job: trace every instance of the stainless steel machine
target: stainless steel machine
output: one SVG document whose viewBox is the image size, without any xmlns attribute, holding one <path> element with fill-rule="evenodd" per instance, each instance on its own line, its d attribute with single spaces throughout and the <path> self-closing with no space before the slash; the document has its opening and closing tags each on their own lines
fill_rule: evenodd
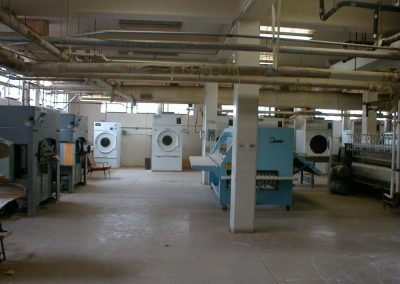
<svg viewBox="0 0 400 284">
<path fill-rule="evenodd" d="M 61 190 L 70 192 L 71 193 L 75 191 L 75 185 L 82 184 L 86 184 L 87 162 L 87 156 L 90 152 L 90 147 L 87 140 L 88 136 L 88 122 L 87 117 L 70 114 L 60 114 L 60 162 Z"/>
<path fill-rule="evenodd" d="M 400 183 L 398 166 L 400 159 L 396 135 L 392 133 L 381 135 L 351 134 L 351 137 L 346 139 L 345 147 L 341 148 L 341 154 L 338 161 L 333 165 L 330 174 L 329 188 L 332 193 L 344 194 L 349 193 L 354 183 L 368 185 L 377 189 L 383 190 L 383 201 L 392 205 L 400 206 L 400 191 L 399 187 Z"/>
<path fill-rule="evenodd" d="M 26 189 L 26 197 L 20 203 L 21 206 L 26 206 L 28 215 L 35 215 L 39 204 L 51 198 L 59 199 L 60 186 L 59 143 L 59 112 L 56 110 L 36 107 L 24 106 L 0 106 L 0 138 L 5 139 L 0 141 L 1 146 L 9 148 L 10 153 L 9 158 L 5 159 L 0 165 L 0 173 L 6 173 L 3 182 L 15 183 L 22 184 Z"/>
</svg>

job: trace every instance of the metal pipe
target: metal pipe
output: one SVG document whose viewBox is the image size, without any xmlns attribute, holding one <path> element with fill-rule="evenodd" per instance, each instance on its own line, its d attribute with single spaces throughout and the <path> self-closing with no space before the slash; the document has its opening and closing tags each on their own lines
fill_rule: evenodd
<svg viewBox="0 0 400 284">
<path fill-rule="evenodd" d="M 382 45 L 391 45 L 389 44 L 393 43 L 397 41 L 400 41 L 400 32 L 398 33 L 393 35 L 389 37 L 382 39 L 381 42 Z"/>
<path fill-rule="evenodd" d="M 272 47 L 260 45 L 242 44 L 227 44 L 221 43 L 199 42 L 160 41 L 132 40 L 106 40 L 94 38 L 62 38 L 54 37 L 48 39 L 52 43 L 62 45 L 92 46 L 115 47 L 148 49 L 167 49 L 182 50 L 189 49 L 212 50 L 248 51 L 251 52 L 271 52 L 273 51 Z M 292 46 L 280 46 L 280 52 L 290 54 L 319 55 L 349 57 L 358 57 L 382 59 L 396 60 L 400 60 L 400 52 L 388 51 L 376 51 L 350 50 L 323 48 Z"/>
<path fill-rule="evenodd" d="M 237 17 L 232 21 L 231 26 L 229 31 L 229 35 L 232 35 L 234 30 L 237 23 L 245 13 L 247 13 L 250 8 L 252 8 L 257 1 L 258 0 L 248 0 L 242 8 L 239 13 Z"/>
<path fill-rule="evenodd" d="M 0 21 L 1 21 L 12 29 L 19 33 L 28 39 L 57 57 L 58 58 L 63 61 L 69 61 L 69 56 L 61 52 L 58 48 L 35 32 L 35 31 L 28 27 L 23 23 L 16 17 L 7 11 L 0 8 Z M 106 81 L 98 80 L 97 84 L 103 84 L 103 86 L 111 87 L 113 94 L 114 94 L 128 100 L 132 100 L 133 98 L 126 95 L 119 91 L 117 91 L 110 85 Z"/>
<path fill-rule="evenodd" d="M 386 194 L 385 192 L 385 196 L 390 199 L 392 199 L 394 195 L 395 185 L 394 186 L 396 175 L 396 153 L 395 149 L 396 139 L 396 131 L 397 127 L 395 127 L 394 127 L 393 131 L 393 135 L 391 148 L 392 152 L 391 161 L 391 174 L 390 185 L 389 194 Z M 398 124 L 398 113 L 397 113 L 394 118 L 394 122 L 393 120 L 395 126 Z"/>
<path fill-rule="evenodd" d="M 264 37 L 264 36 L 251 35 L 235 34 L 213 33 L 180 32 L 158 31 L 143 31 L 121 30 L 104 30 L 100 31 L 90 32 L 82 34 L 76 35 L 74 36 L 76 37 L 93 36 L 99 34 L 115 33 L 120 34 L 140 35 L 161 36 L 189 36 L 212 37 L 222 37 L 239 38 L 260 39 L 269 40 L 273 41 L 274 39 Z M 280 38 L 281 41 L 294 41 L 307 43 L 312 44 L 334 45 L 338 46 L 347 47 L 355 47 L 371 49 L 381 49 L 386 50 L 399 51 L 400 49 L 396 47 L 380 46 L 375 46 L 371 45 L 341 42 L 318 40 L 309 40 L 293 38 Z M 21 43 L 23 44 L 27 42 L 25 38 L 17 35 L 6 35 L 2 34 L 0 37 L 0 41 Z M 49 37 L 46 39 L 53 43 L 53 38 Z"/>
<path fill-rule="evenodd" d="M 340 9 L 347 6 L 347 7 L 362 8 L 375 10 L 378 9 L 382 11 L 395 12 L 400 12 L 400 8 L 398 7 L 387 5 L 383 5 L 379 4 L 362 2 L 358 1 L 341 1 L 337 3 L 335 3 L 333 7 L 327 12 L 325 10 L 325 0 L 320 0 L 320 10 L 319 14 L 322 21 L 325 21 Z"/>
<path fill-rule="evenodd" d="M 349 71 L 342 70 L 314 68 L 292 67 L 280 67 L 276 70 L 270 67 L 265 67 L 261 66 L 257 67 L 231 65 L 213 64 L 196 64 L 190 63 L 184 64 L 179 62 L 173 63 L 162 62 L 146 63 L 117 63 L 113 62 L 105 63 L 50 63 L 44 62 L 31 65 L 27 65 L 24 71 L 28 74 L 34 74 L 38 75 L 51 73 L 55 75 L 59 73 L 67 74 L 68 73 L 77 73 L 81 72 L 83 77 L 85 73 L 117 73 L 140 74 L 185 74 L 211 76 L 209 75 L 238 76 L 293 76 L 325 78 L 329 78 L 333 76 L 339 76 L 344 77 L 348 80 L 357 79 L 364 79 L 380 81 L 400 82 L 400 74 L 396 72 Z"/>
<path fill-rule="evenodd" d="M 37 33 L 33 30 L 24 24 L 15 16 L 1 8 L 0 9 L 0 21 L 6 25 L 31 41 L 49 52 L 58 58 L 64 61 L 68 61 L 69 60 L 68 56 L 64 54 L 57 48 L 53 45 L 48 42 L 44 39 Z"/>
<path fill-rule="evenodd" d="M 397 125 L 394 125 L 394 127 L 397 131 L 397 138 L 394 134 L 394 139 L 396 142 L 396 151 L 397 155 L 396 160 L 396 182 L 395 191 L 398 195 L 400 192 L 400 171 L 399 173 L 400 165 L 400 145 L 399 140 L 400 134 L 400 130 L 399 126 L 400 126 L 399 122 L 400 106 L 400 101 L 399 99 L 397 106 Z"/>
<path fill-rule="evenodd" d="M 95 77 L 93 81 L 100 86 L 108 90 L 114 95 L 118 96 L 128 101 L 134 102 L 135 100 L 133 96 L 129 96 L 120 91 L 116 89 L 111 85 L 107 82 L 103 80 L 98 77 Z"/>
<path fill-rule="evenodd" d="M 19 70 L 23 69 L 25 65 L 23 61 L 17 58 L 10 52 L 0 48 L 0 63 L 5 66 L 12 69 Z"/>
<path fill-rule="evenodd" d="M 209 76 L 187 75 L 161 74 L 136 74 L 122 73 L 118 74 L 114 73 L 67 73 L 65 74 L 61 73 L 56 76 L 77 77 L 96 78 L 119 79 L 126 79 L 146 81 L 180 82 L 191 82 L 195 83 L 200 82 L 213 82 L 220 83 L 243 84 L 269 85 L 292 86 L 314 87 L 346 89 L 365 90 L 374 91 L 382 93 L 391 93 L 396 86 L 396 84 L 365 81 L 358 81 L 318 78 L 285 77 L 269 77 L 247 76 Z M 50 74 L 46 74 L 48 77 Z"/>
</svg>

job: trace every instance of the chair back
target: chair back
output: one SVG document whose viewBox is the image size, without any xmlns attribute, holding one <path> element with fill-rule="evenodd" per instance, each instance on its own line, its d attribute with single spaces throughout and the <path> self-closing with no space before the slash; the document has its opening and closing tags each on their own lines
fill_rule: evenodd
<svg viewBox="0 0 400 284">
<path fill-rule="evenodd" d="M 88 163 L 89 167 L 93 168 L 94 167 L 96 166 L 96 163 L 94 159 L 94 156 L 90 154 L 89 156 L 88 154 Z"/>
</svg>

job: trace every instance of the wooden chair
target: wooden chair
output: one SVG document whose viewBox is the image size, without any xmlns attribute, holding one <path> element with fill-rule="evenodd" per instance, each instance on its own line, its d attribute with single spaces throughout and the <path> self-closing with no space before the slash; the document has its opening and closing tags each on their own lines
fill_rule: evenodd
<svg viewBox="0 0 400 284">
<path fill-rule="evenodd" d="M 106 177 L 107 179 L 106 173 L 108 170 L 109 176 L 110 177 L 111 177 L 111 173 L 110 172 L 111 166 L 106 162 L 96 163 L 95 159 L 94 159 L 93 155 L 88 155 L 88 160 L 87 158 L 88 164 L 88 175 L 89 173 L 91 174 L 94 172 L 99 171 L 103 171 L 106 180 Z"/>
</svg>

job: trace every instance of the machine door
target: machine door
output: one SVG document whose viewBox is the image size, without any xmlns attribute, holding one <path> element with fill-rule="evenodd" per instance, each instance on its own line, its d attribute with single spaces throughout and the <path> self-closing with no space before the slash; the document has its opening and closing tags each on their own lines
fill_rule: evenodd
<svg viewBox="0 0 400 284">
<path fill-rule="evenodd" d="M 309 148 L 311 153 L 315 155 L 322 155 L 326 154 L 329 149 L 329 143 L 328 139 L 325 135 L 317 134 L 318 135 L 313 135 L 310 137 L 309 144 Z"/>
<path fill-rule="evenodd" d="M 114 150 L 117 146 L 116 136 L 111 133 L 105 132 L 98 135 L 95 140 L 95 144 L 96 148 L 100 153 L 107 154 Z"/>
<path fill-rule="evenodd" d="M 157 143 L 160 149 L 166 152 L 171 152 L 178 148 L 180 143 L 179 138 L 179 133 L 176 132 L 170 129 L 166 129 L 162 131 L 157 135 Z"/>
</svg>

